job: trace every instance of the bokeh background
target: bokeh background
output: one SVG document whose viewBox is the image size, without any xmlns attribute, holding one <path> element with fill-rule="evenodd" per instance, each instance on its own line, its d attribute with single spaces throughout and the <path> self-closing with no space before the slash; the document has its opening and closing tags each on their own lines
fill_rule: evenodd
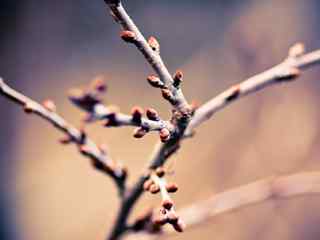
<svg viewBox="0 0 320 240">
<path fill-rule="evenodd" d="M 49 98 L 56 102 L 60 114 L 79 127 L 81 113 L 68 102 L 66 95 L 68 88 L 84 85 L 98 75 L 104 75 L 110 87 L 105 102 L 118 105 L 122 111 L 127 112 L 135 105 L 157 108 L 164 117 L 169 117 L 169 106 L 161 99 L 158 91 L 149 87 L 144 78 L 152 71 L 136 49 L 119 41 L 119 28 L 110 17 L 103 1 L 0 0 L 0 74 L 12 86 L 39 101 Z M 162 55 L 172 73 L 178 68 L 185 72 L 184 92 L 188 99 L 204 102 L 228 87 L 283 60 L 290 46 L 299 41 L 305 42 L 308 50 L 320 47 L 319 17 L 320 5 L 318 0 L 227 0 L 205 1 L 177 0 L 147 1 L 123 1 L 129 12 L 145 35 L 156 35 L 161 43 Z M 210 121 L 198 128 L 196 137 L 185 142 L 181 151 L 168 162 L 168 168 L 174 170 L 171 179 L 180 185 L 180 191 L 174 196 L 177 206 L 182 207 L 222 191 L 266 177 L 320 169 L 319 159 L 320 133 L 319 129 L 320 111 L 318 107 L 320 85 L 318 77 L 320 69 L 314 68 L 293 83 L 272 87 L 267 90 L 241 100 L 219 113 Z M 111 226 L 119 203 L 114 186 L 110 179 L 93 170 L 87 160 L 78 154 L 74 147 L 58 145 L 57 141 L 62 135 L 45 122 L 34 116 L 26 116 L 21 110 L 4 98 L 0 98 L 1 119 L 0 142 L 0 239 L 25 240 L 104 239 Z M 273 200 L 216 217 L 198 228 L 170 237 L 170 239 L 248 239 L 315 240 L 320 238 L 319 222 L 320 218 L 319 196 L 303 196 L 289 200 Z M 130 182 L 138 176 L 158 138 L 155 134 L 150 134 L 142 140 L 132 138 L 132 129 L 103 129 L 99 126 L 89 126 L 90 135 L 99 143 L 106 143 L 113 158 L 122 162 L 130 168 Z M 146 194 L 136 208 L 134 214 L 150 206 L 157 206 L 159 199 Z"/>
</svg>

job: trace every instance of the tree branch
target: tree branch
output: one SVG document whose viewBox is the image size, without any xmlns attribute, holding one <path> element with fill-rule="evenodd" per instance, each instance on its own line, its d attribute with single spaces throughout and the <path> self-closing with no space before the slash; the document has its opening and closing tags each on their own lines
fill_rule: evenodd
<svg viewBox="0 0 320 240">
<path fill-rule="evenodd" d="M 49 122 L 58 130 L 66 134 L 66 138 L 61 141 L 64 143 L 74 143 L 82 154 L 87 157 L 91 160 L 94 167 L 110 176 L 115 182 L 118 188 L 120 195 L 124 194 L 125 186 L 126 170 L 122 167 L 116 164 L 104 150 L 96 145 L 90 138 L 88 138 L 84 131 L 79 130 L 71 125 L 67 122 L 59 115 L 55 111 L 52 103 L 45 103 L 42 105 L 36 102 L 22 94 L 11 88 L 0 78 L 0 94 L 4 96 L 23 107 L 26 113 L 32 113 L 37 115 L 43 119 Z"/>
<path fill-rule="evenodd" d="M 299 76 L 302 70 L 307 69 L 312 66 L 320 63 L 320 50 L 314 51 L 304 55 L 304 47 L 302 44 L 298 43 L 290 49 L 288 58 L 278 65 L 262 73 L 252 77 L 234 86 L 223 92 L 206 103 L 196 110 L 194 115 L 186 131 L 186 135 L 190 134 L 197 126 L 210 119 L 214 114 L 239 98 L 258 91 L 272 85 L 292 80 Z"/>
</svg>

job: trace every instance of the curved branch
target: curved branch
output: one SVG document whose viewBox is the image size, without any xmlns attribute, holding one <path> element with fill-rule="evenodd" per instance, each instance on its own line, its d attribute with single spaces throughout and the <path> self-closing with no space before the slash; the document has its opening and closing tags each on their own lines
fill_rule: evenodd
<svg viewBox="0 0 320 240">
<path fill-rule="evenodd" d="M 91 159 L 94 167 L 110 176 L 115 182 L 118 187 L 120 194 L 123 194 L 125 188 L 124 184 L 126 176 L 126 170 L 116 164 L 104 150 L 98 147 L 91 139 L 87 137 L 85 133 L 79 130 L 71 125 L 67 122 L 59 115 L 55 112 L 36 102 L 22 94 L 11 88 L 0 78 L 0 94 L 6 97 L 16 103 L 20 105 L 24 108 L 26 112 L 33 113 L 37 115 L 43 119 L 49 122 L 57 129 L 66 134 L 67 138 L 63 141 L 66 143 L 73 143 L 78 146 L 80 152 L 85 156 Z"/>
<path fill-rule="evenodd" d="M 258 91 L 266 87 L 286 81 L 289 81 L 300 75 L 300 71 L 304 70 L 312 66 L 320 63 L 320 50 L 315 51 L 304 55 L 302 49 L 298 52 L 298 48 L 304 48 L 299 43 L 290 49 L 289 57 L 284 62 L 262 73 L 252 77 L 244 81 L 243 82 L 228 89 L 212 99 L 197 109 L 190 123 L 186 132 L 186 135 L 190 134 L 197 126 L 210 119 L 214 114 L 239 98 Z"/>
</svg>

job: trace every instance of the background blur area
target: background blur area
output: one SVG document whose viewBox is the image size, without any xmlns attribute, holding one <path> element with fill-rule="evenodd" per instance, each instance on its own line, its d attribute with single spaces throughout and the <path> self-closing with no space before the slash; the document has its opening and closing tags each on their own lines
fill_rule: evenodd
<svg viewBox="0 0 320 240">
<path fill-rule="evenodd" d="M 81 113 L 68 102 L 66 95 L 68 88 L 84 85 L 99 74 L 105 76 L 109 86 L 106 102 L 118 105 L 123 112 L 129 112 L 133 105 L 157 108 L 162 116 L 169 117 L 168 104 L 162 100 L 158 91 L 149 87 L 145 80 L 152 71 L 141 55 L 133 46 L 123 43 L 119 38 L 119 26 L 113 22 L 103 1 L 1 0 L 0 5 L 0 75 L 13 87 L 39 101 L 49 98 L 56 102 L 59 112 L 78 127 Z M 206 101 L 228 87 L 283 60 L 290 46 L 299 41 L 305 42 L 308 50 L 319 48 L 319 4 L 317 0 L 187 1 L 170 1 L 124 1 L 125 6 L 145 35 L 154 35 L 160 40 L 162 55 L 172 73 L 179 67 L 185 72 L 184 92 L 189 100 Z M 320 67 L 315 67 L 296 81 L 272 88 L 241 100 L 219 113 L 211 120 L 198 129 L 196 137 L 185 142 L 181 151 L 170 160 L 167 166 L 175 171 L 171 179 L 180 185 L 180 191 L 174 196 L 177 206 L 182 207 L 216 193 L 266 177 L 320 169 L 318 156 L 320 140 L 319 79 Z M 27 116 L 15 105 L 0 97 L 1 121 L 0 148 L 1 152 L 0 163 L 1 188 L 0 203 L 0 238 L 5 239 L 21 239 L 25 240 L 104 239 L 115 216 L 118 203 L 115 187 L 110 179 L 93 170 L 87 160 L 80 155 L 73 146 L 61 146 L 56 142 L 62 135 L 42 120 L 34 116 Z M 318 223 L 320 219 L 319 196 L 304 196 L 288 200 L 274 200 L 216 217 L 206 224 L 169 239 L 257 239 L 320 239 Z M 103 129 L 99 126 L 89 126 L 90 135 L 99 143 L 106 143 L 113 158 L 122 161 L 130 170 L 130 182 L 138 176 L 158 138 L 154 133 L 141 140 L 133 139 L 131 128 Z M 135 215 L 147 206 L 159 204 L 159 198 L 146 194 L 135 210 Z"/>
</svg>

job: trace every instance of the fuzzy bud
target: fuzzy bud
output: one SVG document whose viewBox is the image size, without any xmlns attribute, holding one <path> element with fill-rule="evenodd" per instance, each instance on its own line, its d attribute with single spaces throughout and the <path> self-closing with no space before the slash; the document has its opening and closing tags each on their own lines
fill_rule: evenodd
<svg viewBox="0 0 320 240">
<path fill-rule="evenodd" d="M 158 77 L 154 75 L 151 75 L 147 77 L 147 80 L 152 87 L 158 88 L 162 88 L 164 85 Z"/>
<path fill-rule="evenodd" d="M 155 171 L 156 175 L 161 178 L 162 177 L 165 175 L 165 171 L 163 167 L 158 167 Z"/>
<path fill-rule="evenodd" d="M 166 185 L 166 189 L 169 193 L 173 193 L 177 191 L 178 191 L 178 185 L 174 183 L 167 183 Z"/>
<path fill-rule="evenodd" d="M 136 35 L 135 33 L 131 31 L 125 30 L 126 31 L 122 31 L 120 34 L 120 37 L 126 42 L 130 43 L 134 43 L 136 40 Z"/>
<path fill-rule="evenodd" d="M 158 41 L 155 37 L 151 36 L 148 40 L 148 42 L 149 46 L 153 49 L 152 50 L 158 53 L 160 52 L 160 45 Z"/>
<path fill-rule="evenodd" d="M 143 114 L 143 109 L 141 107 L 137 106 L 136 106 L 132 108 L 131 113 L 132 117 L 132 121 L 136 123 L 141 123 L 141 119 Z"/>
<path fill-rule="evenodd" d="M 150 179 L 146 181 L 145 182 L 143 186 L 143 187 L 145 191 L 149 191 L 151 186 L 155 183 Z"/>
<path fill-rule="evenodd" d="M 56 107 L 55 103 L 51 100 L 45 100 L 42 104 L 45 109 L 51 112 L 55 112 L 56 111 Z"/>
<path fill-rule="evenodd" d="M 151 108 L 148 108 L 146 111 L 147 118 L 154 121 L 158 121 L 160 120 L 159 115 L 157 111 Z"/>
<path fill-rule="evenodd" d="M 167 128 L 163 128 L 162 130 L 161 128 L 159 135 L 162 142 L 167 142 L 170 138 L 170 132 Z"/>
<path fill-rule="evenodd" d="M 175 99 L 173 95 L 169 89 L 165 88 L 162 89 L 162 94 L 163 98 L 170 102 L 170 103 L 174 104 L 175 100 Z"/>
<path fill-rule="evenodd" d="M 147 130 L 141 127 L 137 128 L 134 130 L 133 136 L 136 138 L 140 138 L 144 137 L 147 133 Z"/>
<path fill-rule="evenodd" d="M 176 71 L 176 72 L 173 79 L 174 79 L 174 81 L 173 85 L 177 88 L 179 88 L 183 80 L 183 72 L 180 70 Z"/>
<path fill-rule="evenodd" d="M 160 187 L 156 184 L 152 184 L 149 189 L 150 193 L 155 194 L 159 192 L 160 192 Z"/>
</svg>

